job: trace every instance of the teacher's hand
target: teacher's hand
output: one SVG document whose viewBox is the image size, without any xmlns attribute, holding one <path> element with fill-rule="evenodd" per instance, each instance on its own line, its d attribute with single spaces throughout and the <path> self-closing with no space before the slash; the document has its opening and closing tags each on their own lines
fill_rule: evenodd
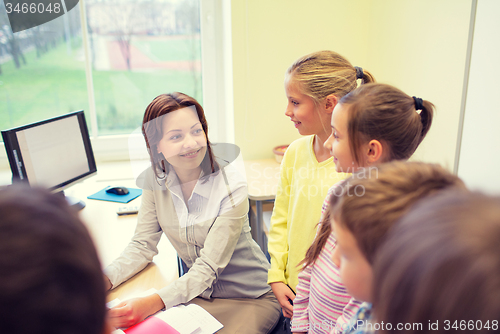
<svg viewBox="0 0 500 334">
<path fill-rule="evenodd" d="M 155 313 L 164 308 L 164 304 L 158 294 L 154 294 L 149 296 L 140 298 L 131 299 L 123 302 L 108 311 L 111 325 L 116 328 L 127 328 L 140 322 L 150 315 Z"/>
</svg>

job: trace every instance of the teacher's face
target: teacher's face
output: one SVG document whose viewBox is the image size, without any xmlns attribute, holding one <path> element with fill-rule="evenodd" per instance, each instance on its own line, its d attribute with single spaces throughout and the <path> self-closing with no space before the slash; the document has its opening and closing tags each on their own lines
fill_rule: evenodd
<svg viewBox="0 0 500 334">
<path fill-rule="evenodd" d="M 172 165 L 176 171 L 183 170 L 192 170 L 200 167 L 207 150 L 207 138 L 200 122 L 194 106 L 179 109 L 162 116 L 162 124 L 163 136 L 157 146 L 158 153 L 162 153 L 168 163 Z"/>
</svg>

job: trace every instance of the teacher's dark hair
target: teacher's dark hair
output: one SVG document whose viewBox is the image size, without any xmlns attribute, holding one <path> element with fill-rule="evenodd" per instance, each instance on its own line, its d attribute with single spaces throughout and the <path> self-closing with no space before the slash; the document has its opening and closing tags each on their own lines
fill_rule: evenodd
<svg viewBox="0 0 500 334">
<path fill-rule="evenodd" d="M 52 194 L 45 190 L 18 186 L 16 184 L 0 191 L 0 324 L 2 333 L 74 334 L 102 334 L 105 328 L 106 300 L 104 281 L 99 259 L 88 231 L 79 219 L 77 214 L 66 202 L 63 197 Z"/>
<path fill-rule="evenodd" d="M 194 106 L 203 130 L 207 139 L 207 152 L 203 160 L 201 165 L 204 175 L 208 175 L 217 172 L 219 168 L 214 156 L 210 141 L 208 139 L 208 126 L 202 106 L 193 98 L 183 93 L 175 92 L 168 94 L 162 94 L 156 97 L 147 107 L 144 116 L 142 126 L 142 132 L 144 136 L 150 157 L 153 170 L 157 178 L 161 178 L 161 174 L 165 175 L 169 171 L 167 167 L 168 163 L 165 159 L 162 154 L 158 153 L 157 146 L 163 136 L 163 129 L 161 117 L 171 112 L 184 108 Z"/>
</svg>

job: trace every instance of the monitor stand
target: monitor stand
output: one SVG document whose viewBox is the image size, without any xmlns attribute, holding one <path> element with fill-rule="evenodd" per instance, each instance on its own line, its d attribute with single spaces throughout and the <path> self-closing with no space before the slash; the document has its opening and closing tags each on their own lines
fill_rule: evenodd
<svg viewBox="0 0 500 334">
<path fill-rule="evenodd" d="M 75 197 L 71 196 L 66 196 L 64 195 L 64 191 L 61 191 L 57 193 L 57 194 L 64 197 L 69 205 L 73 208 L 79 211 L 80 210 L 82 210 L 86 206 L 85 202 Z"/>
</svg>

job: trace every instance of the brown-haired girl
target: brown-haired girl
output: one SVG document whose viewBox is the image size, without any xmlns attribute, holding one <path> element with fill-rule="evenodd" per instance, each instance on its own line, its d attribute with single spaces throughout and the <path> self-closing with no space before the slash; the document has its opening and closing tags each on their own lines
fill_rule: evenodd
<svg viewBox="0 0 500 334">
<path fill-rule="evenodd" d="M 147 107 L 143 122 L 143 132 L 151 159 L 152 166 L 146 170 L 138 181 L 143 189 L 142 204 L 139 211 L 137 228 L 131 242 L 120 256 L 105 271 L 108 281 L 108 288 L 117 286 L 144 268 L 158 252 L 157 247 L 160 237 L 164 233 L 188 268 L 188 272 L 177 280 L 149 296 L 125 301 L 109 312 L 110 316 L 116 327 L 128 327 L 163 309 L 190 302 L 202 306 L 225 326 L 219 333 L 235 333 L 239 332 L 268 333 L 278 321 L 280 311 L 279 304 L 266 282 L 267 271 L 269 264 L 260 248 L 251 237 L 248 219 L 248 202 L 245 178 L 230 164 L 225 166 L 217 162 L 208 139 L 208 128 L 202 107 L 193 98 L 181 93 L 161 94 Z"/>
<path fill-rule="evenodd" d="M 372 309 L 372 296 L 374 291 L 373 278 L 373 272 L 374 260 L 388 235 L 402 217 L 420 200 L 438 195 L 444 191 L 467 192 L 466 188 L 462 180 L 438 165 L 413 162 L 394 161 L 380 166 L 377 174 L 373 174 L 364 179 L 354 175 L 341 186 L 342 193 L 337 196 L 332 196 L 329 211 L 334 234 L 337 242 L 332 258 L 334 262 L 340 269 L 340 275 L 349 293 L 357 300 L 363 302 L 357 313 L 351 320 L 349 324 L 336 324 L 336 330 L 342 330 L 343 334 L 354 333 L 373 333 L 380 329 L 381 323 L 378 318 L 373 316 Z M 406 328 L 399 328 L 400 333 Z"/>
<path fill-rule="evenodd" d="M 337 172 L 351 172 L 360 177 L 366 177 L 366 173 L 376 173 L 376 165 L 393 160 L 406 160 L 412 155 L 429 130 L 433 115 L 433 104 L 416 97 L 411 97 L 394 87 L 384 84 L 369 83 L 360 87 L 343 97 L 335 107 L 331 121 L 331 134 L 325 144 L 333 158 Z M 335 239 L 331 232 L 332 228 L 328 217 L 323 217 L 316 238 L 306 254 L 303 270 L 299 276 L 299 284 L 297 288 L 297 296 L 294 303 L 294 311 L 309 315 L 306 319 L 294 318 L 292 331 L 305 332 L 304 327 L 313 333 L 327 333 L 334 328 L 339 328 L 355 314 L 360 303 L 352 299 L 342 310 L 331 302 L 348 297 L 341 293 L 344 288 L 339 276 L 338 267 L 330 260 L 335 246 Z M 339 183 L 330 189 L 323 205 L 323 213 L 327 212 L 329 200 L 338 188 Z"/>
<path fill-rule="evenodd" d="M 282 308 L 284 317 L 292 318 L 293 308 L 291 303 L 294 299 L 298 273 L 297 265 L 304 257 L 307 249 L 313 241 L 320 215 L 320 208 L 329 188 L 345 176 L 336 172 L 332 158 L 324 144 L 331 132 L 330 125 L 332 112 L 339 99 L 357 87 L 358 78 L 363 83 L 374 81 L 369 72 L 353 66 L 349 61 L 334 51 L 318 51 L 300 58 L 290 66 L 285 75 L 285 89 L 288 101 L 285 114 L 291 120 L 298 131 L 304 137 L 294 141 L 288 148 L 281 163 L 280 181 L 272 216 L 268 247 L 271 261 L 268 280 Z"/>
<path fill-rule="evenodd" d="M 466 194 L 450 192 L 438 197 L 426 200 L 415 206 L 390 233 L 386 241 L 375 259 L 373 307 L 378 324 L 382 321 L 386 324 L 380 333 L 401 333 L 396 324 L 413 324 L 404 328 L 406 333 L 426 333 L 466 331 L 470 333 L 498 332 L 500 316 L 500 198 L 476 193 Z"/>
</svg>

